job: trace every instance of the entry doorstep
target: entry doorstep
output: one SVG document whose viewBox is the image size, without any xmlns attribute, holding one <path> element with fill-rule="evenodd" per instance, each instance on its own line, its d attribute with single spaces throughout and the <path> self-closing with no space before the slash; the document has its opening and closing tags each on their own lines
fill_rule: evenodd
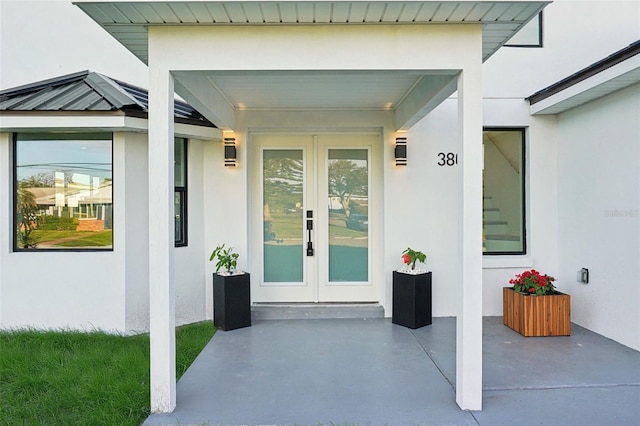
<svg viewBox="0 0 640 426">
<path fill-rule="evenodd" d="M 252 320 L 271 320 L 294 319 L 363 319 L 384 318 L 384 310 L 382 306 L 376 303 L 323 303 L 319 304 L 311 303 L 261 303 L 252 305 Z"/>
</svg>

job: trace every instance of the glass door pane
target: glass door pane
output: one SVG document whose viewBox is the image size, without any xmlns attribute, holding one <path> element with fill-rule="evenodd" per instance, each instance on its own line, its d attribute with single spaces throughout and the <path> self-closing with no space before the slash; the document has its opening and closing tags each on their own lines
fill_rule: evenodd
<svg viewBox="0 0 640 426">
<path fill-rule="evenodd" d="M 328 226 L 329 256 L 329 283 L 364 282 L 368 281 L 369 234 L 368 224 L 369 210 L 369 162 L 367 149 L 329 149 L 327 161 L 328 194 L 329 198 Z"/>
<path fill-rule="evenodd" d="M 304 271 L 304 239 L 303 216 L 304 184 L 304 166 L 302 149 L 263 149 L 263 259 L 264 283 L 303 283 Z"/>
</svg>

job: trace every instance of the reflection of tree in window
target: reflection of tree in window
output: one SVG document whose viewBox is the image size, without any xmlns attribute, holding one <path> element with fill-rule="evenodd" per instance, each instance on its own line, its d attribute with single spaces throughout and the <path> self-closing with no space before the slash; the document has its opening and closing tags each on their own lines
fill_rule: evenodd
<svg viewBox="0 0 640 426">
<path fill-rule="evenodd" d="M 33 248 L 37 247 L 37 240 L 32 236 L 32 232 L 37 228 L 36 215 L 38 209 L 35 201 L 35 197 L 32 192 L 27 189 L 23 182 L 18 184 L 16 212 L 17 214 L 17 227 L 18 243 L 21 248 Z"/>
<path fill-rule="evenodd" d="M 264 164 L 264 197 L 270 205 L 270 211 L 285 211 L 286 209 L 295 207 L 296 203 L 301 201 L 302 194 L 303 172 L 303 165 L 301 159 L 287 158 L 266 158 Z"/>
<path fill-rule="evenodd" d="M 263 257 L 264 267 L 263 276 L 264 282 L 301 282 L 303 278 L 303 188 L 304 174 L 303 153 L 302 149 L 268 149 L 263 151 L 263 230 L 264 246 Z"/>
<path fill-rule="evenodd" d="M 264 184 L 263 195 L 264 235 L 265 241 L 275 241 L 282 244 L 287 239 L 290 243 L 294 240 L 300 241 L 302 237 L 302 229 L 303 177 L 304 170 L 301 150 L 266 150 L 264 154 L 263 167 L 263 180 Z"/>
<path fill-rule="evenodd" d="M 363 161 L 345 160 L 330 160 L 328 173 L 329 175 L 329 196 L 336 196 L 340 198 L 340 202 L 345 212 L 346 218 L 350 217 L 353 208 L 357 208 L 357 203 L 355 207 L 351 201 L 353 196 L 357 196 L 366 197 L 368 193 L 368 174 L 366 164 L 358 164 Z"/>
</svg>

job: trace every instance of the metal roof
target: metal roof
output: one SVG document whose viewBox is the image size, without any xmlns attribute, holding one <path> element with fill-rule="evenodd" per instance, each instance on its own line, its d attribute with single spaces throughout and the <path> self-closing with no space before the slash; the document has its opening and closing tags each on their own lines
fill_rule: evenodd
<svg viewBox="0 0 640 426">
<path fill-rule="evenodd" d="M 583 104 L 640 82 L 640 39 L 622 49 L 555 83 L 531 95 L 526 99 L 530 102 L 532 114 L 555 114 Z"/>
<path fill-rule="evenodd" d="M 76 73 L 62 76 L 18 87 L 0 91 L 0 111 L 39 111 L 96 112 L 121 111 L 130 116 L 148 118 L 148 94 L 147 90 L 122 82 L 94 72 L 83 71 Z M 191 106 L 184 102 L 175 99 L 174 106 L 174 114 L 176 122 L 211 127 L 216 127 Z"/>
<path fill-rule="evenodd" d="M 200 0 L 178 1 L 78 0 L 73 2 L 122 44 L 144 62 L 148 64 L 148 27 L 159 25 L 305 25 L 410 24 L 456 24 L 481 23 L 483 28 L 483 61 L 494 53 L 529 21 L 537 15 L 550 1 L 505 0 L 487 1 L 437 1 L 433 0 L 413 1 L 396 0 L 378 1 L 324 1 L 310 0 L 247 1 L 243 0 L 209 1 Z"/>
</svg>

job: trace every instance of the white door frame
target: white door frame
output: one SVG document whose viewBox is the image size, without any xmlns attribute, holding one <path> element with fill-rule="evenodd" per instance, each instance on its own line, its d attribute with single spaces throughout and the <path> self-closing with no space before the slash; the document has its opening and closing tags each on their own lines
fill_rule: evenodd
<svg viewBox="0 0 640 426">
<path fill-rule="evenodd" d="M 250 176 L 250 232 L 253 243 L 251 249 L 251 268 L 255 278 L 252 279 L 252 302 L 384 302 L 379 299 L 385 292 L 380 290 L 384 285 L 382 262 L 382 194 L 383 175 L 382 158 L 383 136 L 381 131 L 327 131 L 320 132 L 248 131 L 247 138 L 250 154 L 249 162 Z M 307 288 L 303 285 L 281 286 L 266 286 L 270 289 L 261 288 L 263 272 L 263 228 L 261 199 L 262 183 L 262 150 L 270 148 L 288 148 L 304 148 L 306 174 L 313 183 L 309 188 L 304 203 L 304 211 L 311 209 L 314 213 L 313 243 L 316 254 L 312 257 L 305 257 L 304 279 L 311 288 Z M 369 277 L 368 284 L 363 286 L 335 283 L 327 286 L 328 244 L 327 237 L 319 237 L 328 235 L 328 208 L 320 199 L 319 195 L 326 192 L 326 170 L 318 170 L 325 167 L 327 151 L 331 148 L 358 148 L 366 147 L 369 154 L 369 222 L 375 226 L 369 228 L 369 240 L 368 261 Z M 271 143 L 268 139 L 264 142 L 258 141 L 261 136 L 280 139 Z M 296 138 L 300 138 L 301 142 L 296 142 Z"/>
</svg>

